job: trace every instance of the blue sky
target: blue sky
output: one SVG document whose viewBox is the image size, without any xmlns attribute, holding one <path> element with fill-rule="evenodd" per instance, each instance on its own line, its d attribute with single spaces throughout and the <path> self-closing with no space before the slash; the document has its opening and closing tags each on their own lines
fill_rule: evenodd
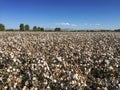
<svg viewBox="0 0 120 90">
<path fill-rule="evenodd" d="M 31 27 L 31 29 L 34 25 L 47 28 L 53 28 L 57 27 L 75 29 L 113 29 L 120 28 L 120 0 L 0 0 L 0 23 L 3 23 L 6 27 L 7 28 L 14 28 L 18 29 L 20 24 L 20 23 L 29 24 Z"/>
</svg>

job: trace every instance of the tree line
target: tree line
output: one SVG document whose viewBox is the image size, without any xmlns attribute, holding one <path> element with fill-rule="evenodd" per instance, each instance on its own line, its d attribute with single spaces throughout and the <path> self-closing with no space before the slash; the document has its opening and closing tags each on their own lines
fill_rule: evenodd
<svg viewBox="0 0 120 90">
<path fill-rule="evenodd" d="M 20 24 L 19 27 L 19 31 L 47 31 L 43 28 L 45 27 L 33 26 L 32 30 L 31 30 L 29 25 L 28 24 L 24 25 L 26 24 Z M 0 31 L 16 31 L 13 29 L 5 29 L 5 25 L 4 24 L 0 24 Z M 61 31 L 61 28 L 57 27 L 53 30 L 56 31 Z M 52 30 L 47 30 L 50 31 Z"/>
<path fill-rule="evenodd" d="M 63 29 L 62 31 L 60 27 L 57 27 L 53 30 L 46 30 L 42 27 L 37 26 L 33 26 L 33 27 L 31 30 L 30 27 L 28 24 L 24 25 L 25 24 L 20 24 L 19 27 L 19 31 L 46 31 L 50 32 L 53 31 L 57 31 L 58 32 L 63 31 Z M 68 30 L 66 31 L 76 32 L 120 32 L 120 29 L 117 29 L 113 30 Z M 13 29 L 5 29 L 5 25 L 0 23 L 0 31 L 17 31 Z M 64 30 L 65 31 L 67 30 Z"/>
<path fill-rule="evenodd" d="M 30 30 L 30 26 L 27 24 L 28 25 L 20 24 L 19 29 L 21 31 L 29 31 Z M 37 31 L 45 31 L 43 27 L 38 27 L 40 26 L 36 27 L 38 26 L 33 26 L 32 30 Z"/>
<path fill-rule="evenodd" d="M 5 30 L 5 26 L 2 24 L 0 24 L 0 31 L 4 31 Z"/>
</svg>

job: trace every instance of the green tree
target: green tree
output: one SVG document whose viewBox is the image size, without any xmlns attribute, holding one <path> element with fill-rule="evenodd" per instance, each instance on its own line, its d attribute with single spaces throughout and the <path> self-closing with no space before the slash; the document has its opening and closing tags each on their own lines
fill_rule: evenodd
<svg viewBox="0 0 120 90">
<path fill-rule="evenodd" d="M 24 31 L 25 29 L 24 24 L 20 24 L 20 31 Z"/>
<path fill-rule="evenodd" d="M 55 31 L 61 31 L 61 28 L 57 27 L 59 28 L 55 28 Z"/>
<path fill-rule="evenodd" d="M 44 31 L 44 30 L 43 26 L 40 30 L 40 31 Z"/>
<path fill-rule="evenodd" d="M 29 25 L 25 25 L 25 30 L 30 30 L 30 26 Z"/>
<path fill-rule="evenodd" d="M 37 26 L 33 26 L 33 30 L 36 31 L 38 30 Z"/>
<path fill-rule="evenodd" d="M 116 32 L 120 32 L 120 29 L 115 29 L 114 31 Z"/>
<path fill-rule="evenodd" d="M 5 30 L 5 26 L 2 24 L 0 24 L 0 31 L 4 31 Z"/>
<path fill-rule="evenodd" d="M 42 29 L 39 27 L 36 29 L 39 31 Z"/>
</svg>

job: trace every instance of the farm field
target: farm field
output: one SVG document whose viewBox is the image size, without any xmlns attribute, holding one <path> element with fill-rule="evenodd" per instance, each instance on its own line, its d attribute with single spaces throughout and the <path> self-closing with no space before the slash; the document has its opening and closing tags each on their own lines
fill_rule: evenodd
<svg viewBox="0 0 120 90">
<path fill-rule="evenodd" d="M 112 32 L 0 32 L 0 90 L 120 90 L 120 33 Z"/>
</svg>

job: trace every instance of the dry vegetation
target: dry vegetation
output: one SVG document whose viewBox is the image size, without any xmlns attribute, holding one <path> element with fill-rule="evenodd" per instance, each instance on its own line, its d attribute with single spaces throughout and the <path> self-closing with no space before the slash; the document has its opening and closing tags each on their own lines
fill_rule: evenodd
<svg viewBox="0 0 120 90">
<path fill-rule="evenodd" d="M 101 32 L 47 32 L 0 32 L 0 90 L 55 90 L 120 90 L 120 33 L 110 32 L 103 33 Z"/>
</svg>

